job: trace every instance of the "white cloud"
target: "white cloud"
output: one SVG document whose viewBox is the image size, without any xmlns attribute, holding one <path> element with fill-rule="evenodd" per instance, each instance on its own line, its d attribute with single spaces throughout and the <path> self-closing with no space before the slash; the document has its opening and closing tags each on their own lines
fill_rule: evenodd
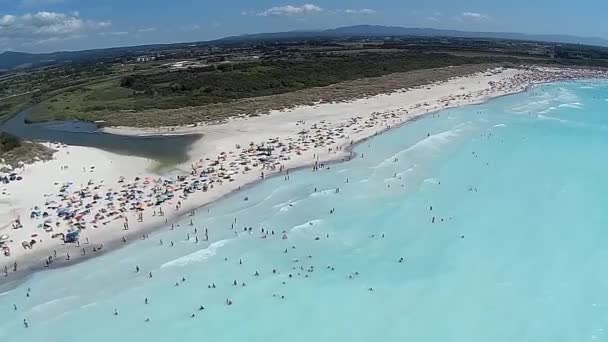
<svg viewBox="0 0 608 342">
<path fill-rule="evenodd" d="M 487 21 L 491 20 L 491 17 L 485 14 L 474 12 L 465 12 L 461 13 L 460 18 L 464 20 L 477 21 Z"/>
<path fill-rule="evenodd" d="M 124 31 L 112 31 L 108 32 L 100 32 L 99 35 L 102 36 L 119 36 L 126 35 L 130 32 Z"/>
<path fill-rule="evenodd" d="M 154 27 L 148 27 L 144 28 L 140 28 L 136 31 L 139 33 L 142 33 L 155 32 L 157 29 Z"/>
<path fill-rule="evenodd" d="M 372 9 L 366 8 L 362 8 L 364 9 L 348 9 L 344 10 L 344 13 L 348 14 L 359 15 L 371 15 L 377 13 L 377 11 Z"/>
<path fill-rule="evenodd" d="M 50 45 L 56 43 L 68 41 L 73 40 L 81 39 L 86 37 L 86 35 L 80 34 L 74 34 L 76 35 L 72 35 L 61 37 L 57 37 L 57 36 L 46 38 L 34 40 L 23 42 L 22 41 L 21 46 L 26 47 L 31 46 Z"/>
<path fill-rule="evenodd" d="M 70 35 L 88 30 L 110 27 L 110 22 L 86 20 L 81 18 L 77 15 L 51 12 L 38 12 L 36 13 L 30 13 L 18 16 L 12 15 L 5 15 L 0 18 L 0 36 L 3 36 L 16 39 L 24 39 L 33 37 Z"/>
<path fill-rule="evenodd" d="M 318 13 L 323 12 L 323 8 L 313 4 L 304 4 L 300 6 L 289 5 L 273 7 L 263 11 L 255 13 L 258 16 L 286 16 L 303 15 L 314 14 Z M 243 12 L 243 13 L 247 14 L 247 12 Z"/>
<path fill-rule="evenodd" d="M 333 14 L 360 15 L 368 15 L 377 14 L 376 10 L 368 8 L 354 9 L 333 9 L 327 10 L 315 4 L 305 4 L 301 5 L 293 5 L 277 6 L 261 11 L 242 11 L 240 15 L 271 16 L 298 16 L 297 20 L 301 20 L 303 16 L 322 13 Z"/>
</svg>

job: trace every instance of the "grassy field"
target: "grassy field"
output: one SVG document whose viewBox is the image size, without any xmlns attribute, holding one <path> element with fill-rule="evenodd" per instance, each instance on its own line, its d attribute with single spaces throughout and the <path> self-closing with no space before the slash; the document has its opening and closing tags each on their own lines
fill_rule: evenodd
<svg viewBox="0 0 608 342">
<path fill-rule="evenodd" d="M 25 72 L 19 71 L 11 75 L 6 76 L 0 79 L 0 121 L 4 120 L 29 105 L 36 104 L 65 92 L 77 89 L 83 85 L 96 83 L 114 78 L 132 71 L 119 65 L 111 66 L 101 66 L 97 65 L 87 66 L 68 65 L 51 68 L 46 68 Z"/>
<path fill-rule="evenodd" d="M 477 57 L 473 58 L 440 54 L 365 53 L 338 57 L 333 55 L 300 60 L 284 60 L 236 65 L 220 65 L 219 70 L 199 69 L 173 71 L 161 70 L 157 72 L 127 73 L 121 77 L 115 77 L 62 89 L 55 94 L 50 93 L 34 109 L 31 116 L 32 121 L 46 121 L 56 119 L 78 119 L 88 121 L 104 120 L 110 125 L 149 127 L 190 124 L 198 122 L 223 120 L 230 116 L 256 113 L 324 100 L 337 101 L 349 99 L 368 94 L 375 94 L 444 78 L 459 73 L 453 70 L 445 71 L 427 71 L 448 66 L 483 65 L 491 59 Z M 482 67 L 467 67 L 461 70 L 480 70 Z M 393 74 L 401 76 L 384 77 Z"/>
<path fill-rule="evenodd" d="M 102 111 L 81 113 L 76 117 L 87 120 L 103 120 L 110 126 L 152 127 L 186 125 L 201 122 L 214 122 L 221 121 L 233 116 L 254 115 L 267 112 L 271 110 L 289 108 L 301 105 L 311 105 L 322 100 L 326 102 L 343 101 L 390 92 L 400 89 L 428 84 L 433 82 L 446 80 L 452 77 L 462 76 L 496 67 L 503 64 L 474 64 L 447 68 L 440 68 L 399 73 L 395 73 L 379 77 L 371 77 L 350 81 L 342 82 L 328 86 L 300 90 L 282 94 L 239 99 L 227 102 L 215 103 L 198 106 L 170 109 L 150 109 L 135 111 Z M 74 97 L 69 96 L 62 103 L 68 102 L 75 103 Z M 57 116 L 37 116 L 38 119 L 52 118 Z M 40 109 L 35 113 L 43 113 Z"/>
<path fill-rule="evenodd" d="M 0 98 L 0 123 L 4 122 L 14 114 L 26 108 L 31 103 L 32 99 L 32 94 L 23 94 L 25 95 L 9 96 L 4 98 Z"/>
</svg>

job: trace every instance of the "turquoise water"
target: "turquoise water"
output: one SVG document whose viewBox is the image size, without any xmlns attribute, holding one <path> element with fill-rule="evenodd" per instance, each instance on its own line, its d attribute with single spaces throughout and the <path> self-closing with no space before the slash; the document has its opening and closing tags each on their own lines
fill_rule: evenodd
<svg viewBox="0 0 608 342">
<path fill-rule="evenodd" d="M 200 239 L 207 227 L 212 244 L 194 243 L 195 232 L 187 217 L 173 232 L 167 228 L 122 249 L 72 267 L 36 274 L 19 287 L 0 294 L 0 341 L 316 341 L 575 341 L 608 340 L 608 278 L 605 271 L 608 258 L 607 161 L 608 139 L 608 83 L 584 82 L 538 86 L 532 91 L 430 116 L 373 139 L 355 149 L 364 157 L 317 172 L 304 170 L 292 173 L 287 181 L 278 176 L 199 211 L 194 221 Z M 274 230 L 275 234 L 262 239 L 260 229 Z M 253 227 L 253 233 L 243 232 L 243 227 Z M 22 326 L 25 317 L 30 328 Z"/>
</svg>

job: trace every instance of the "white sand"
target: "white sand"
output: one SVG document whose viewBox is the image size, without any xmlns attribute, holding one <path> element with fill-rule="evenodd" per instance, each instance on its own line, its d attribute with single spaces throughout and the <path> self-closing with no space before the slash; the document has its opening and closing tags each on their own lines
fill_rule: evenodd
<svg viewBox="0 0 608 342">
<path fill-rule="evenodd" d="M 103 192 L 109 188 L 120 189 L 119 178 L 123 176 L 130 181 L 137 176 L 159 178 L 148 170 L 151 165 L 146 159 L 122 156 L 91 148 L 69 146 L 60 148 L 53 161 L 27 166 L 22 174 L 25 180 L 1 186 L 4 194 L 0 203 L 1 234 L 10 234 L 11 257 L 0 256 L 1 265 L 7 265 L 11 274 L 13 262 L 18 261 L 20 269 L 43 266 L 45 260 L 56 248 L 59 258 L 63 260 L 69 251 L 72 260 L 78 259 L 84 246 L 90 257 L 93 245 L 122 244 L 121 237 L 134 238 L 151 229 L 223 196 L 259 179 L 262 171 L 267 175 L 280 171 L 257 167 L 247 171 L 237 161 L 244 148 L 236 149 L 236 144 L 246 148 L 251 142 L 258 144 L 276 138 L 288 145 L 292 143 L 279 162 L 287 169 L 310 165 L 318 161 L 338 160 L 348 155 L 344 148 L 384 130 L 433 111 L 484 101 L 490 98 L 521 91 L 533 83 L 569 78 L 599 77 L 597 73 L 551 69 L 534 70 L 502 69 L 454 79 L 441 83 L 349 102 L 305 106 L 286 111 L 278 111 L 245 119 L 234 119 L 222 124 L 172 129 L 174 133 L 202 133 L 204 137 L 191 147 L 190 160 L 178 167 L 187 175 L 193 163 L 205 168 L 210 164 L 205 158 L 216 160 L 221 152 L 225 152 L 223 166 L 235 162 L 230 168 L 234 173 L 230 182 L 216 183 L 208 192 L 198 191 L 181 200 L 183 206 L 176 212 L 177 197 L 163 205 L 164 217 L 152 216 L 152 208 L 145 209 L 143 223 L 138 222 L 135 211 L 128 212 L 129 231 L 123 229 L 124 218 L 114 219 L 109 224 L 83 230 L 81 236 L 81 246 L 65 245 L 59 238 L 51 239 L 52 235 L 37 227 L 44 219 L 30 219 L 29 215 L 35 205 L 44 206 L 46 194 L 56 194 L 62 183 L 70 181 L 84 186 L 91 178 L 96 185 L 103 179 Z M 108 132 L 127 135 L 148 134 L 159 131 L 124 128 L 108 128 Z M 21 245 L 22 241 L 31 239 L 32 234 L 38 234 L 34 248 L 25 250 Z M 325 142 L 316 145 L 297 133 L 307 129 L 309 136 L 318 140 L 325 137 Z M 11 229 L 11 222 L 20 217 L 23 229 Z M 69 228 L 65 220 L 54 232 L 65 231 Z M 255 161 L 255 157 L 247 157 L 248 162 Z M 83 244 L 87 237 L 91 245 Z M 60 170 L 65 165 L 70 167 L 66 170 Z"/>
<path fill-rule="evenodd" d="M 23 181 L 0 185 L 2 193 L 2 200 L 0 204 L 0 217 L 2 224 L 0 228 L 0 234 L 8 234 L 14 243 L 10 244 L 12 253 L 11 260 L 18 260 L 43 248 L 55 248 L 60 241 L 57 239 L 51 240 L 42 229 L 36 228 L 43 220 L 34 221 L 29 218 L 31 210 L 36 206 L 43 206 L 48 194 L 56 194 L 61 185 L 67 182 L 72 182 L 77 186 L 85 185 L 89 180 L 102 181 L 115 184 L 121 176 L 129 177 L 142 176 L 147 174 L 146 170 L 152 165 L 151 161 L 141 158 L 119 155 L 92 148 L 51 144 L 46 145 L 57 150 L 53 160 L 45 162 L 38 162 L 32 165 L 26 165 L 19 174 L 23 176 Z M 32 234 L 38 234 L 42 242 L 35 246 L 33 250 L 26 250 L 21 247 L 21 242 L 31 239 Z M 12 222 L 20 218 L 24 227 L 20 229 L 11 229 Z M 65 231 L 68 227 L 67 224 L 57 231 Z M 62 170 L 62 166 L 68 165 L 67 169 Z"/>
</svg>

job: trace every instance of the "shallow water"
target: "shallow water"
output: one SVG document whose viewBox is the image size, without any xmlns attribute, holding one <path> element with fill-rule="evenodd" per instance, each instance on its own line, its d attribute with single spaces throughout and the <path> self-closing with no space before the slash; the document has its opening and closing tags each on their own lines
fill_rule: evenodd
<svg viewBox="0 0 608 342">
<path fill-rule="evenodd" d="M 58 142 L 69 145 L 93 147 L 115 153 L 146 158 L 157 161 L 159 170 L 170 167 L 188 160 L 188 152 L 192 144 L 202 136 L 197 134 L 179 135 L 127 136 L 99 132 L 96 124 L 79 121 L 64 121 L 28 124 L 24 121 L 32 109 L 26 109 L 1 125 L 0 130 L 4 131 L 21 138 L 30 140 Z"/>
<path fill-rule="evenodd" d="M 292 173 L 288 181 L 275 177 L 199 211 L 194 220 L 200 239 L 205 228 L 209 229 L 211 244 L 193 242 L 195 234 L 186 217 L 175 231 L 164 228 L 146 240 L 72 267 L 35 274 L 19 287 L 0 294 L 0 340 L 5 341 L 366 341 L 575 341 L 608 339 L 608 281 L 603 272 L 608 255 L 607 162 L 605 157 L 608 146 L 608 83 L 582 82 L 541 86 L 528 93 L 501 98 L 482 105 L 452 110 L 428 117 L 379 136 L 356 148 L 364 157 L 314 173 L 307 169 Z M 275 235 L 261 240 L 260 228 L 274 230 Z M 253 234 L 242 232 L 243 227 L 253 227 Z M 136 264 L 143 270 L 138 275 L 133 271 Z M 230 306 L 223 304 L 227 297 L 234 303 Z M 26 317 L 31 327 L 22 327 Z M 280 238 L 285 229 L 288 239 Z"/>
</svg>

